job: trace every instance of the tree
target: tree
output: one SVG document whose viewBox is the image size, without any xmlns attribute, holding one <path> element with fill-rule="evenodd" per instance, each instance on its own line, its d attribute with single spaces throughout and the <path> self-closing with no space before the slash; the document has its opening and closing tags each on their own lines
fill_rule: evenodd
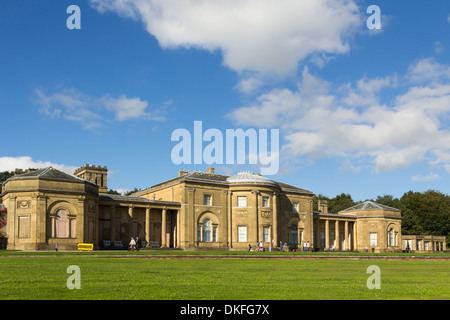
<svg viewBox="0 0 450 320">
<path fill-rule="evenodd" d="M 350 194 L 347 194 L 343 193 L 339 195 L 338 195 L 334 198 L 330 199 L 328 202 L 328 212 L 331 213 L 337 213 L 342 210 L 349 208 L 355 205 L 356 204 L 353 200 Z"/>
<path fill-rule="evenodd" d="M 433 190 L 429 190 L 422 193 L 410 191 L 404 194 L 400 200 L 400 209 L 403 217 L 402 230 L 403 234 L 441 235 L 448 236 L 450 229 L 450 197 L 438 191 Z"/>
<path fill-rule="evenodd" d="M 132 194 L 137 192 L 141 190 L 141 189 L 134 188 L 134 190 L 130 191 L 125 193 L 125 196 L 130 196 Z"/>
<path fill-rule="evenodd" d="M 313 198 L 313 211 L 316 212 L 318 211 L 318 200 L 325 200 L 329 201 L 329 198 L 321 194 L 317 195 L 314 195 Z"/>
<path fill-rule="evenodd" d="M 6 171 L 2 171 L 4 172 L 0 172 L 0 185 L 8 179 L 13 176 L 14 176 L 14 172 Z"/>
<path fill-rule="evenodd" d="M 383 196 L 378 196 L 375 201 L 375 202 L 379 204 L 388 206 L 393 208 L 400 209 L 400 201 L 398 198 L 394 198 L 393 195 L 388 195 L 384 194 Z"/>
</svg>

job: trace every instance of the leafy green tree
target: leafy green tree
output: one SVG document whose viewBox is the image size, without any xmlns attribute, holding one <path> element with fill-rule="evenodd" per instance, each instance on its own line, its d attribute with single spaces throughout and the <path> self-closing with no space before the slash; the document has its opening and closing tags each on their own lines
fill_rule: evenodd
<svg viewBox="0 0 450 320">
<path fill-rule="evenodd" d="M 433 190 L 429 190 L 422 193 L 410 191 L 404 194 L 400 200 L 400 209 L 402 212 L 403 219 L 402 224 L 402 234 L 443 235 L 448 236 L 450 229 L 450 197 L 438 191 Z"/>
<path fill-rule="evenodd" d="M 313 200 L 313 211 L 316 212 L 318 211 L 318 200 L 325 200 L 329 201 L 330 199 L 327 197 L 321 194 L 317 195 L 314 195 Z"/>
<path fill-rule="evenodd" d="M 398 198 L 394 198 L 393 195 L 386 195 L 386 194 L 382 196 L 378 196 L 375 201 L 375 202 L 379 204 L 388 206 L 393 208 L 400 209 L 400 201 Z"/>
<path fill-rule="evenodd" d="M 130 196 L 132 194 L 137 192 L 141 190 L 142 189 L 133 188 L 135 189 L 125 193 L 126 196 Z"/>
<path fill-rule="evenodd" d="M 342 210 L 349 208 L 355 205 L 356 204 L 353 200 L 350 194 L 343 193 L 341 194 L 336 196 L 328 201 L 328 212 L 331 213 L 337 213 Z"/>
<path fill-rule="evenodd" d="M 4 172 L 0 172 L 0 185 L 5 181 L 11 177 L 14 176 L 14 172 L 6 171 L 2 171 Z"/>
</svg>

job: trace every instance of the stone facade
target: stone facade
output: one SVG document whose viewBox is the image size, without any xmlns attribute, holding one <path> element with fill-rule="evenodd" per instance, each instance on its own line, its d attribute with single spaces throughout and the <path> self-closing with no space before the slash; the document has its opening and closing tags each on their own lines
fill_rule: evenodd
<svg viewBox="0 0 450 320">
<path fill-rule="evenodd" d="M 8 249 L 23 250 L 54 250 L 57 243 L 60 250 L 76 250 L 77 243 L 93 243 L 95 249 L 122 249 L 127 247 L 131 237 L 139 237 L 140 246 L 176 248 L 187 250 L 247 250 L 250 244 L 255 249 L 257 243 L 262 243 L 265 249 L 279 249 L 281 244 L 291 250 L 302 250 L 301 243 L 308 244 L 311 250 L 371 250 L 373 245 L 375 252 L 402 251 L 401 212 L 369 201 L 335 214 L 329 214 L 326 201 L 319 201 L 319 212 L 313 212 L 313 193 L 308 190 L 269 179 L 250 172 L 244 172 L 231 176 L 216 174 L 211 167 L 205 172 L 180 171 L 177 177 L 140 191 L 130 196 L 107 195 L 107 168 L 87 165 L 77 170 L 73 176 L 50 167 L 18 174 L 5 182 L 2 187 L 1 199 L 8 211 L 7 220 Z"/>
</svg>

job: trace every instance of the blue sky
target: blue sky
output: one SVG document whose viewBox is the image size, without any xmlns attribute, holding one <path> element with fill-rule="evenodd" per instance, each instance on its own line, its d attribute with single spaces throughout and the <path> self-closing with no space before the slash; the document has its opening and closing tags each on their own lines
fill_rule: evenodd
<svg viewBox="0 0 450 320">
<path fill-rule="evenodd" d="M 355 200 L 363 200 L 385 194 L 400 197 L 404 192 L 436 189 L 449 194 L 450 154 L 450 2 L 442 0 L 425 1 L 326 1 L 220 0 L 214 1 L 146 0 L 58 0 L 24 1 L 3 0 L 0 12 L 0 100 L 3 137 L 0 158 L 0 171 L 52 165 L 69 172 L 85 164 L 107 165 L 109 172 L 108 188 L 122 190 L 147 187 L 174 177 L 180 169 L 204 171 L 209 165 L 175 165 L 171 158 L 171 151 L 177 143 L 170 140 L 172 132 L 181 127 L 193 133 L 194 121 L 202 121 L 204 129 L 275 129 L 280 130 L 279 173 L 270 178 L 295 185 L 332 197 L 343 192 L 350 193 Z M 381 30 L 369 30 L 366 25 L 368 5 L 377 5 L 381 10 Z M 66 25 L 69 5 L 78 5 L 81 13 L 81 29 L 69 30 Z M 246 170 L 259 171 L 259 166 L 213 164 L 217 173 L 234 174 Z"/>
</svg>

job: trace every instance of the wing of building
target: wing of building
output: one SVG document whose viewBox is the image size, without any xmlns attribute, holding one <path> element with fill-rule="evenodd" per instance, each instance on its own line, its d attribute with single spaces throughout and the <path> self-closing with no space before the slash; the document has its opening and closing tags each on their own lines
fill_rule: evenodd
<svg viewBox="0 0 450 320">
<path fill-rule="evenodd" d="M 252 172 L 242 172 L 232 176 L 217 174 L 209 167 L 206 172 L 179 171 L 178 176 L 128 196 L 123 196 L 107 194 L 107 168 L 93 165 L 85 165 L 71 175 L 51 167 L 23 172 L 12 177 L 3 183 L 0 197 L 7 210 L 7 225 L 8 249 L 21 250 L 53 250 L 57 245 L 60 250 L 76 250 L 79 243 L 93 243 L 95 249 L 126 249 L 132 237 L 137 238 L 141 247 L 152 248 L 177 248 L 187 250 L 248 250 L 250 245 L 254 250 L 258 246 L 268 250 L 366 250 L 374 248 L 375 252 L 402 251 L 401 214 L 399 210 L 370 202 L 363 203 L 335 214 L 328 214 L 326 201 L 319 201 L 319 212 L 313 212 L 313 193 L 303 188 L 272 180 Z M 433 240 L 445 251 L 445 237 Z"/>
</svg>

